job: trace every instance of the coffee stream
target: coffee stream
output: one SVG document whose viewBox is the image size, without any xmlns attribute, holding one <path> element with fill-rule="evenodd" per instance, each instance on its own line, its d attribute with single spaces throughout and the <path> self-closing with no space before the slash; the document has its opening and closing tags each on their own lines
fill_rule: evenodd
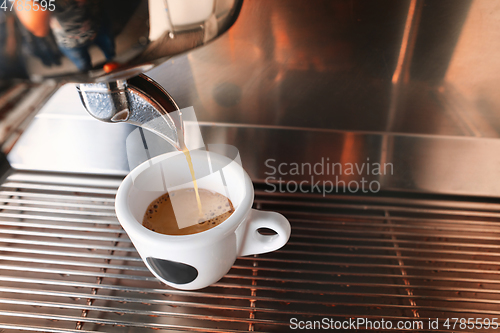
<svg viewBox="0 0 500 333">
<path fill-rule="evenodd" d="M 193 182 L 199 214 L 201 218 L 203 214 L 202 207 L 197 181 L 195 175 L 194 168 L 189 150 L 185 144 L 183 120 L 182 117 L 182 113 L 179 109 L 178 111 L 170 113 L 168 118 L 174 123 L 175 129 L 175 135 L 177 139 L 177 142 L 173 141 L 169 133 L 162 125 L 167 124 L 167 128 L 171 128 L 170 121 L 167 121 L 166 116 L 162 116 L 165 122 L 150 121 L 141 125 L 143 127 L 164 138 L 168 142 L 169 142 L 178 150 L 183 152 L 186 158 L 190 171 Z"/>
<path fill-rule="evenodd" d="M 195 177 L 194 169 L 190 153 L 185 144 L 182 150 L 186 157 L 187 163 L 188 163 L 193 182 L 198 208 L 200 217 L 202 217 L 203 213 L 201 201 L 198 187 L 196 178 Z"/>
<path fill-rule="evenodd" d="M 202 206 L 198 187 L 197 182 L 195 175 L 194 168 L 189 150 L 186 145 L 184 139 L 184 130 L 182 124 L 182 119 L 181 117 L 179 124 L 176 124 L 177 128 L 179 147 L 184 154 L 186 158 L 190 171 L 193 182 L 199 214 L 201 218 L 203 215 Z"/>
</svg>

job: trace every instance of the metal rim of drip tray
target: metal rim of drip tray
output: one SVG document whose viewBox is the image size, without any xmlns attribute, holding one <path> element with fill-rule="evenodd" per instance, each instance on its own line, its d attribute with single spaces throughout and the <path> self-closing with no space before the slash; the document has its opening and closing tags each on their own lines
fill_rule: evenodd
<svg viewBox="0 0 500 333">
<path fill-rule="evenodd" d="M 290 320 L 321 320 L 325 317 L 340 320 L 359 317 L 390 320 L 427 320 L 431 318 L 500 318 L 500 243 L 500 204 L 494 202 L 435 196 L 390 195 L 373 197 L 333 195 L 326 197 L 310 195 L 267 193 L 257 184 L 255 204 L 258 209 L 279 211 L 290 219 L 293 233 L 288 244 L 277 252 L 238 259 L 229 273 L 218 283 L 199 291 L 182 291 L 169 288 L 157 281 L 146 268 L 116 219 L 114 211 L 114 196 L 122 177 L 73 175 L 13 171 L 0 186 L 0 327 L 6 331 L 67 332 L 145 332 L 149 329 L 197 332 L 240 332 L 249 331 L 272 332 L 290 331 Z M 435 332 L 448 331 L 441 326 Z"/>
</svg>

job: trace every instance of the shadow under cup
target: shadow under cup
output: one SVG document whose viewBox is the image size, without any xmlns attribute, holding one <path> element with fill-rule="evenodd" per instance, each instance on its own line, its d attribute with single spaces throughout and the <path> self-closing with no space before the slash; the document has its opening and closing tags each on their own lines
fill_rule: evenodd
<svg viewBox="0 0 500 333">
<path fill-rule="evenodd" d="M 229 271 L 239 252 L 242 236 L 245 232 L 244 228 L 238 228 L 245 220 L 250 212 L 253 201 L 253 186 L 249 177 L 238 162 L 219 154 L 202 150 L 194 150 L 191 154 L 198 187 L 222 194 L 233 203 L 234 211 L 228 219 L 213 228 L 196 234 L 186 235 L 167 235 L 154 232 L 143 226 L 142 221 L 147 208 L 152 201 L 165 193 L 193 187 L 192 177 L 184 153 L 174 152 L 158 156 L 140 165 L 127 176 L 118 189 L 115 206 L 118 219 L 150 271 L 163 282 L 171 286 L 182 289 L 198 289 L 216 282 Z"/>
</svg>

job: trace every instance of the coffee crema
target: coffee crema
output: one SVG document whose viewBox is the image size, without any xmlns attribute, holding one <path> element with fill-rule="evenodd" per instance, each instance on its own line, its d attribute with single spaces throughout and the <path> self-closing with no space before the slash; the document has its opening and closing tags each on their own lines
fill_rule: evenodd
<svg viewBox="0 0 500 333">
<path fill-rule="evenodd" d="M 204 189 L 198 189 L 199 199 L 201 201 L 202 211 L 200 215 L 197 197 L 193 189 L 183 189 L 164 194 L 151 202 L 146 211 L 143 220 L 143 225 L 147 228 L 155 232 L 168 235 L 187 235 L 199 233 L 210 229 L 220 224 L 229 218 L 234 211 L 234 207 L 229 199 L 223 195 Z"/>
</svg>

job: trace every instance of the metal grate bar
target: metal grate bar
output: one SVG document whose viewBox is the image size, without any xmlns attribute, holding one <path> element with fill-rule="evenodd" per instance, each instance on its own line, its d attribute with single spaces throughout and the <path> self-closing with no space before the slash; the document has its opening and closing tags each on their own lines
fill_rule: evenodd
<svg viewBox="0 0 500 333">
<path fill-rule="evenodd" d="M 22 230 L 4 229 L 0 229 L 0 234 L 20 235 L 27 236 L 42 237 L 59 238 L 78 239 L 98 241 L 105 241 L 110 242 L 117 241 L 121 241 L 126 243 L 131 242 L 128 238 L 121 239 L 117 237 L 94 236 L 90 235 L 80 234 L 53 233 L 39 232 Z"/>
<path fill-rule="evenodd" d="M 63 282 L 55 280 L 17 278 L 13 277 L 0 278 L 0 281 L 11 281 L 35 284 L 63 286 L 72 286 L 82 288 L 96 288 L 131 292 L 135 292 L 143 294 L 159 294 L 180 295 L 190 297 L 241 299 L 258 301 L 281 302 L 304 302 L 304 300 L 300 300 L 289 298 L 272 298 L 253 295 L 249 296 L 228 294 L 207 293 L 205 292 L 201 295 L 197 292 L 184 291 L 167 289 L 155 289 L 132 287 L 127 287 L 112 285 L 90 283 L 74 282 Z M 314 290 L 292 289 L 280 288 L 279 291 L 284 292 L 288 292 L 314 294 L 325 294 L 341 296 L 363 296 L 379 298 L 379 297 L 402 298 L 409 298 L 410 296 L 403 294 L 389 294 L 368 292 L 364 293 L 348 292 L 342 292 L 322 290 Z M 466 302 L 490 304 L 499 304 L 499 300 L 457 297 L 441 297 L 421 295 L 413 295 L 412 298 L 427 300 L 432 300 L 454 302 Z M 232 289 L 243 288 L 261 290 L 277 290 L 274 288 L 269 288 L 258 286 L 242 286 L 219 283 L 213 286 L 223 287 Z M 456 291 L 449 288 L 439 289 L 440 290 Z M 45 295 L 51 296 L 58 295 L 47 292 Z M 475 293 L 477 289 L 470 289 L 469 292 Z M 483 289 L 482 292 L 489 293 L 492 291 Z M 316 303 L 322 303 L 318 301 L 313 301 Z M 67 297 L 77 297 L 73 295 Z"/>
<path fill-rule="evenodd" d="M 70 210 L 66 210 L 46 208 L 26 206 L 12 206 L 4 205 L 1 209 L 7 210 L 11 210 L 43 213 L 58 214 L 82 215 L 89 216 L 115 217 L 115 214 L 112 212 L 100 212 L 92 211 Z"/>
<path fill-rule="evenodd" d="M 368 273 L 369 272 L 361 273 L 356 273 L 345 271 L 327 271 L 304 269 L 292 269 L 294 268 L 287 269 L 263 267 L 255 268 L 249 266 L 233 265 L 233 268 L 237 269 L 256 270 L 272 272 L 297 273 L 312 274 L 320 274 L 340 276 L 355 276 L 378 277 L 390 278 L 393 277 L 400 277 L 400 275 L 394 274 Z M 500 273 L 497 271 L 475 270 L 472 269 L 468 270 L 464 270 L 449 268 L 447 268 L 442 271 L 468 273 L 491 274 L 497 275 L 500 278 Z M 469 279 L 466 281 L 477 282 L 500 283 L 500 280 L 486 279 Z M 418 275 L 407 275 L 409 277 L 417 279 L 419 278 L 424 279 L 438 279 L 432 276 Z M 458 280 L 451 280 L 448 278 L 441 278 L 438 280 L 450 281 L 460 281 Z M 416 268 L 413 266 L 404 266 L 409 269 Z M 393 265 L 392 268 L 396 268 L 398 267 Z M 427 270 L 436 270 L 431 268 Z M 464 282 L 462 278 L 461 282 Z"/>
<path fill-rule="evenodd" d="M 117 189 L 121 183 L 123 177 L 119 176 L 111 176 L 107 175 L 103 176 L 95 175 L 81 175 L 77 177 L 73 174 L 51 173 L 44 173 L 36 171 L 35 172 L 18 170 L 7 177 L 7 181 L 27 183 L 34 183 L 60 185 L 86 186 L 93 187 L 112 188 Z"/>
<path fill-rule="evenodd" d="M 403 256 L 403 258 L 408 259 L 415 261 L 420 261 L 442 263 L 474 264 L 479 265 L 497 265 L 497 261 L 494 260 L 490 261 L 481 260 L 453 259 L 449 259 L 426 257 L 407 256 Z M 373 261 L 368 263 L 363 264 L 359 264 L 353 263 L 352 266 L 356 266 L 360 267 L 364 266 L 368 267 L 373 266 L 373 262 L 376 260 L 392 259 L 395 257 L 391 255 L 356 255 L 350 254 L 338 253 L 335 255 L 339 257 L 350 258 L 354 258 L 363 257 L 368 259 L 372 259 Z M 285 263 L 311 263 L 325 265 L 335 265 L 338 264 L 334 261 L 322 261 L 310 260 L 304 261 L 292 259 L 264 258 L 259 258 L 260 261 L 271 261 Z M 340 265 L 346 265 L 347 261 L 339 264 Z M 246 258 L 240 258 L 243 260 Z M 390 267 L 390 265 L 386 267 Z"/>
<path fill-rule="evenodd" d="M 445 237 L 449 239 L 463 239 L 467 240 L 488 241 L 497 241 L 499 237 L 489 236 L 485 236 L 457 235 L 446 233 L 439 234 L 434 230 L 432 234 L 426 233 L 412 232 L 414 233 L 406 232 L 400 232 L 382 231 L 374 230 L 376 231 L 364 230 L 346 230 L 342 229 L 333 231 L 332 229 L 304 227 L 296 226 L 295 229 L 302 231 L 313 231 L 317 232 L 330 233 L 334 232 L 338 233 L 359 234 L 382 235 L 390 236 L 394 235 L 401 236 L 407 236 L 434 237 Z M 496 232 L 489 231 L 489 233 L 494 233 Z"/>
<path fill-rule="evenodd" d="M 212 286 L 233 289 L 246 289 L 267 290 L 281 292 L 291 292 L 312 294 L 349 295 L 353 293 L 334 292 L 327 290 L 320 289 L 286 288 L 242 285 L 225 283 L 216 283 Z M 424 289 L 440 291 L 463 292 L 467 292 L 476 294 L 481 293 L 496 294 L 500 294 L 500 290 L 495 289 L 473 288 L 453 288 L 419 285 L 413 284 L 412 289 Z M 405 286 L 401 284 L 381 283 L 332 282 L 331 285 L 343 285 L 380 288 L 386 287 L 393 288 L 404 288 Z M 105 286 L 109 289 L 127 291 L 136 291 L 142 293 L 167 293 L 171 294 L 173 290 L 167 290 L 160 289 L 155 292 L 156 289 L 147 289 L 124 287 L 119 287 Z M 52 283 L 48 280 L 34 280 L 39 284 L 49 284 L 61 286 L 69 286 L 94 288 L 97 285 L 67 282 L 63 281 L 59 281 Z M 20 279 L 13 277 L 5 277 L 0 276 L 0 281 L 10 281 L 30 283 L 31 279 Z M 477 285 L 477 280 L 455 281 L 458 282 L 469 282 Z M 371 295 L 371 292 L 366 292 L 363 294 L 354 293 L 356 295 Z M 227 294 L 222 294 L 223 299 L 232 297 Z M 492 283 L 489 281 L 479 280 L 481 282 Z M 212 294 L 203 293 L 203 297 Z M 240 296 L 241 300 L 246 297 Z M 120 278 L 128 276 L 123 275 Z M 281 301 L 282 297 L 277 300 Z M 403 297 L 401 296 L 393 296 L 396 297 Z M 304 283 L 308 283 L 306 280 Z"/>
<path fill-rule="evenodd" d="M 124 256 L 113 255 L 103 254 L 99 254 L 80 252 L 58 251 L 44 250 L 28 248 L 12 247 L 4 246 L 0 247 L 0 251 L 9 252 L 22 253 L 37 254 L 54 256 L 77 257 L 81 258 L 102 259 L 114 259 L 120 261 L 125 261 L 142 262 L 142 259 L 140 257 Z"/>
<path fill-rule="evenodd" d="M 76 330 L 68 330 L 54 329 L 47 327 L 39 327 L 19 325 L 20 326 L 14 325 L 4 325 L 0 324 L 0 328 L 9 329 L 13 329 L 27 331 L 55 333 L 85 333 L 94 332 L 96 331 Z M 449 331 L 443 330 L 421 330 L 421 332 L 447 332 L 449 333 Z M 465 333 L 469 333 L 471 331 L 460 331 Z M 386 330 L 382 330 L 379 332 L 386 332 Z M 393 330 L 389 331 L 387 332 L 393 332 Z"/>
<path fill-rule="evenodd" d="M 400 244 L 409 244 L 419 246 L 425 245 L 428 246 L 456 247 L 469 247 L 489 249 L 500 249 L 500 245 L 492 244 L 484 244 L 449 242 L 422 241 L 418 241 L 399 239 L 391 240 L 391 241 Z M 364 238 L 356 237 L 319 236 L 312 235 L 293 235 L 292 237 L 293 239 L 300 238 L 305 238 L 310 239 L 344 241 L 349 241 L 355 243 L 364 243 L 368 242 L 375 243 L 389 243 L 389 240 L 385 239 Z M 309 246 L 309 245 L 316 244 L 318 243 L 309 242 L 301 242 L 301 244 Z"/>
<path fill-rule="evenodd" d="M 66 292 L 55 292 L 32 289 L 10 288 L 0 288 L 1 292 L 24 294 L 30 294 L 44 296 L 50 296 L 74 298 L 79 299 L 81 298 L 88 299 L 88 298 L 109 301 L 126 302 L 146 304 L 163 304 L 173 306 L 183 306 L 204 309 L 217 309 L 221 310 L 244 311 L 246 312 L 254 309 L 248 306 L 239 306 L 222 305 L 208 304 L 193 302 L 184 302 L 176 301 L 140 298 L 139 298 L 108 296 L 95 294 L 70 293 Z M 275 313 L 279 312 L 297 314 L 311 314 L 310 312 L 290 311 L 277 310 L 272 308 L 259 308 L 258 311 Z"/>
<path fill-rule="evenodd" d="M 62 202 L 43 201 L 33 200 L 18 199 L 4 198 L 0 198 L 0 202 L 9 203 L 14 203 L 22 205 L 22 204 L 50 206 L 80 208 L 94 209 L 113 210 L 114 212 L 114 206 L 98 205 L 87 204 Z M 24 208 L 23 206 L 19 208 Z M 112 216 L 114 215 L 109 215 Z"/>
<path fill-rule="evenodd" d="M 450 250 L 428 249 L 422 248 L 418 248 L 404 247 L 398 246 L 398 250 L 404 252 L 417 252 L 422 253 L 426 252 L 436 254 L 436 253 L 443 254 L 467 255 L 476 256 L 500 256 L 500 251 L 499 253 L 479 251 L 472 251 Z M 290 245 L 302 246 L 315 247 L 323 247 L 341 249 L 348 249 L 353 247 L 353 245 L 322 244 L 314 243 L 294 242 L 290 242 Z M 356 249 L 363 250 L 378 250 L 383 251 L 392 249 L 388 246 L 373 246 L 355 245 Z M 396 244 L 398 244 L 396 239 Z"/>
<path fill-rule="evenodd" d="M 61 321 L 73 321 L 77 320 L 90 323 L 113 325 L 121 327 L 136 327 L 158 329 L 175 329 L 184 331 L 199 332 L 232 332 L 236 333 L 245 331 L 210 329 L 202 329 L 195 327 L 187 327 L 172 325 L 143 323 L 124 321 L 116 321 L 104 319 L 84 318 L 60 315 L 54 315 L 39 313 L 32 313 L 8 311 L 0 311 L 0 316 L 30 318 L 45 319 Z"/>
<path fill-rule="evenodd" d="M 29 214 L 17 214 L 0 212 L 0 218 L 15 218 L 22 219 L 39 220 L 54 221 L 72 223 L 89 223 L 93 224 L 114 225 L 119 225 L 119 222 L 115 220 L 108 220 L 84 219 L 71 217 L 49 216 L 37 215 Z"/>
<path fill-rule="evenodd" d="M 94 250 L 114 250 L 126 252 L 136 252 L 135 248 L 127 247 L 110 246 L 94 244 L 82 243 L 74 243 L 56 242 L 42 241 L 29 239 L 7 238 L 0 237 L 0 242 L 8 243 L 21 244 L 31 245 L 46 246 L 58 247 L 73 248 L 87 249 Z"/>
<path fill-rule="evenodd" d="M 391 277 L 391 274 L 363 273 L 354 273 L 346 271 L 325 271 L 305 269 L 291 269 L 269 268 L 265 267 L 259 269 L 263 270 L 281 272 L 294 272 L 299 273 L 299 272 L 319 274 L 348 275 L 371 276 L 376 276 Z M 328 265 L 335 266 L 345 266 L 373 268 L 397 268 L 397 265 L 371 264 L 352 264 L 345 262 L 326 262 L 287 260 L 275 260 L 276 262 L 280 262 L 310 264 Z M 444 272 L 474 273 L 479 274 L 490 274 L 499 275 L 500 273 L 494 270 L 487 270 L 463 268 L 445 267 L 440 267 L 439 269 Z M 426 266 L 404 265 L 409 269 L 434 271 L 437 267 Z M 247 269 L 251 269 L 249 266 L 235 265 L 232 268 Z M 407 259 L 412 257 L 403 257 Z"/>
<path fill-rule="evenodd" d="M 58 230 L 79 231 L 89 232 L 104 233 L 124 234 L 125 232 L 124 230 L 118 229 L 93 228 L 91 227 L 81 227 L 72 225 L 68 226 L 64 225 L 55 225 L 43 223 L 14 222 L 12 221 L 0 221 L 0 226 L 7 226 L 18 227 L 31 228 L 54 229 Z"/>
<path fill-rule="evenodd" d="M 500 304 L 499 300 L 480 299 L 474 298 L 448 297 L 449 298 L 441 297 L 410 295 L 389 294 L 377 293 L 366 293 L 330 292 L 329 294 L 338 296 L 369 297 L 378 298 L 385 297 L 407 299 L 417 299 L 433 301 L 454 302 L 477 303 L 491 305 L 496 305 Z M 331 305 L 331 303 L 318 301 L 299 300 L 290 298 L 286 298 L 278 299 L 253 295 L 249 296 L 233 295 L 203 294 L 203 298 L 221 298 L 244 299 L 255 302 L 259 301 L 272 302 L 279 302 L 309 304 L 316 304 Z M 86 294 L 64 294 L 52 293 L 43 291 L 39 293 L 40 295 L 65 297 L 72 298 L 87 298 L 93 296 Z M 104 286 L 102 289 L 114 289 L 113 286 L 98 284 L 81 284 L 80 287 L 100 288 Z M 94 295 L 94 299 L 117 300 L 116 298 L 99 297 Z M 200 297 L 198 295 L 183 292 L 178 295 Z M 138 302 L 143 303 L 145 299 L 140 299 L 132 301 L 126 298 L 125 302 Z M 18 290 L 10 289 L 3 289 L 4 292 L 13 293 L 19 292 Z M 338 303 L 335 305 L 354 306 L 358 304 L 348 303 Z M 161 290 L 164 291 L 157 294 L 169 294 L 169 290 Z M 66 303 L 56 303 L 59 304 L 65 304 L 67 308 L 73 304 Z M 127 291 L 139 291 L 136 289 L 130 289 Z M 262 288 L 254 288 L 257 290 L 266 290 Z M 148 289 L 141 292 L 148 293 Z M 29 291 L 24 291 L 20 293 L 29 293 Z M 241 311 L 246 311 L 246 308 L 242 308 Z M 329 292 L 321 291 L 322 294 Z M 93 307 L 87 306 L 89 310 Z M 304 291 L 309 293 L 314 291 Z M 257 308 L 256 312 L 260 311 Z M 11 300 L 13 302 L 18 300 Z"/>
<path fill-rule="evenodd" d="M 431 224 L 438 223 L 440 229 L 449 227 L 449 224 L 454 225 L 458 224 L 476 226 L 484 226 L 492 228 L 500 228 L 500 227 L 496 221 L 482 221 L 474 218 L 460 219 L 443 218 L 438 219 L 430 217 L 425 217 L 425 221 L 430 224 L 420 225 L 418 223 L 423 221 L 423 219 L 419 218 L 404 216 L 390 216 L 393 222 L 397 221 L 401 223 L 393 223 L 393 225 L 399 228 L 412 228 L 429 229 L 433 230 L 437 227 Z M 349 226 L 378 227 L 386 227 L 384 216 L 352 214 L 344 214 L 336 212 L 333 212 L 328 215 L 329 219 L 318 220 L 302 218 L 293 218 L 294 221 L 299 222 L 317 224 L 339 225 L 340 226 L 345 225 L 345 221 L 349 220 Z M 459 227 L 457 231 L 462 231 Z"/>
<path fill-rule="evenodd" d="M 95 331 L 80 330 L 70 329 L 64 329 L 47 327 L 22 325 L 21 324 L 15 325 L 4 324 L 0 324 L 0 328 L 3 329 L 10 329 L 20 331 L 18 330 L 25 331 L 37 332 L 52 333 L 91 333 Z"/>
<path fill-rule="evenodd" d="M 373 261 L 365 263 L 347 262 L 329 261 L 307 260 L 271 258 L 266 258 L 260 257 L 256 260 L 260 261 L 280 263 L 291 264 L 311 264 L 324 265 L 343 266 L 348 265 L 352 267 L 383 267 L 390 268 L 396 265 L 377 263 L 373 263 Z M 432 261 L 436 263 L 460 263 L 465 264 L 488 265 L 497 265 L 497 261 L 471 260 L 465 260 L 451 259 L 419 257 L 413 256 L 403 256 L 403 258 L 415 261 Z M 367 256 L 367 258 L 374 259 L 378 258 L 381 259 L 392 259 L 394 256 L 376 256 L 376 258 L 372 258 L 371 256 Z M 432 266 L 417 266 L 414 268 L 427 267 L 421 269 L 433 269 Z M 241 256 L 240 260 L 247 260 L 249 259 Z M 445 269 L 447 267 L 441 267 L 441 269 Z M 338 256 L 343 257 L 343 254 Z M 349 258 L 351 256 L 344 256 Z"/>
<path fill-rule="evenodd" d="M 151 316 L 170 316 L 178 318 L 185 318 L 203 320 L 209 320 L 221 322 L 255 323 L 267 324 L 290 325 L 286 322 L 279 322 L 268 320 L 251 319 L 231 317 L 209 316 L 205 316 L 172 312 L 166 312 L 150 310 L 147 311 L 143 310 L 138 310 L 125 308 L 94 306 L 83 305 L 53 302 L 35 301 L 29 301 L 13 299 L 6 299 L 0 298 L 0 304 L 9 304 L 24 305 L 40 307 L 45 307 L 69 309 L 88 310 L 119 313 L 123 315 L 125 314 Z"/>
<path fill-rule="evenodd" d="M 116 189 L 108 189 L 87 187 L 69 186 L 48 185 L 40 184 L 22 183 L 10 182 L 2 183 L 2 187 L 7 188 L 26 189 L 30 189 L 44 191 L 64 192 L 77 193 L 87 193 L 109 195 L 116 195 Z"/>
<path fill-rule="evenodd" d="M 91 276 L 99 276 L 133 280 L 141 280 L 146 278 L 141 276 L 126 274 L 113 274 L 97 273 L 89 271 L 69 269 L 62 269 L 52 268 L 48 269 L 42 268 L 11 265 L 0 265 L 0 269 L 6 270 L 34 272 L 40 273 Z M 377 284 L 362 284 L 354 282 L 318 281 L 312 279 L 261 277 L 253 275 L 227 274 L 227 278 L 248 280 L 248 279 L 302 283 L 314 283 L 326 285 L 337 285 L 341 284 L 373 286 Z M 263 270 L 277 272 L 286 272 L 322 274 L 338 276 L 353 276 L 368 277 L 397 278 L 401 276 L 397 274 L 356 273 L 344 272 L 322 272 L 302 270 L 279 270 L 278 269 L 260 269 Z M 496 284 L 500 284 L 500 280 L 471 278 L 453 278 L 436 276 L 414 275 L 408 275 L 408 278 L 424 280 L 470 283 Z M 124 266 L 108 265 L 104 263 L 96 265 L 88 263 L 73 262 L 71 265 L 85 267 L 109 268 L 144 271 L 147 272 L 147 269 L 141 268 L 139 269 L 134 266 Z M 32 263 L 39 263 L 64 264 L 64 262 L 59 260 L 51 260 L 33 259 Z M 253 271 L 259 269 L 250 267 L 235 266 L 234 269 L 247 269 Z M 7 260 L 16 261 L 16 257 L 7 259 L 1 258 L 3 260 Z M 405 285 L 397 285 L 401 288 Z M 152 277 L 148 280 L 155 280 Z M 22 257 L 19 261 L 24 261 Z"/>
<path fill-rule="evenodd" d="M 374 257 L 378 257 L 375 255 L 353 254 L 352 255 L 341 253 L 330 252 L 318 251 L 306 251 L 290 250 L 285 250 L 281 253 L 296 254 L 298 254 L 322 256 L 327 256 L 350 257 L 367 257 L 365 258 Z M 471 252 L 469 251 L 468 255 L 478 255 L 486 257 L 490 256 L 493 257 L 498 257 L 498 253 L 484 252 Z M 356 248 L 355 244 L 349 248 Z M 422 250 L 422 252 L 427 252 L 423 250 Z M 439 251 L 436 252 L 439 253 Z"/>
<path fill-rule="evenodd" d="M 110 301 L 128 302 L 146 304 L 166 304 L 170 305 L 191 307 L 198 308 L 206 308 L 223 310 L 244 311 L 251 311 L 252 313 L 265 312 L 279 314 L 288 314 L 310 316 L 308 315 L 329 316 L 329 313 L 320 313 L 304 311 L 287 311 L 273 308 L 247 307 L 235 307 L 211 305 L 210 306 L 202 303 L 188 302 L 179 302 L 129 298 L 119 298 L 111 296 L 106 296 L 89 294 L 69 293 L 51 293 L 38 290 L 7 289 L 1 288 L 1 292 L 18 293 L 33 293 L 34 295 L 55 296 L 73 298 L 86 298 Z M 365 303 L 366 306 L 380 308 L 394 308 L 417 309 L 435 311 L 444 311 L 453 313 L 457 312 L 464 313 L 478 313 L 496 316 L 500 315 L 500 311 L 479 309 L 456 308 L 448 307 L 422 306 L 418 306 L 415 304 L 408 305 L 377 303 Z M 353 307 L 359 307 L 358 303 L 344 303 L 338 302 L 334 306 Z M 91 310 L 99 310 L 98 307 L 86 306 Z M 500 303 L 496 302 L 489 303 L 481 302 L 479 303 L 496 305 Z M 413 295 L 407 295 L 409 299 L 413 299 Z M 312 304 L 314 303 L 305 301 L 304 304 Z M 225 321 L 242 321 L 234 319 Z M 246 318 L 243 322 L 250 322 Z M 121 311 L 109 311 L 112 312 L 123 312 Z M 158 312 L 166 315 L 168 313 Z M 279 302 L 284 302 L 287 300 L 283 300 Z M 125 310 L 129 312 L 134 310 Z M 2 300 L 0 297 L 0 304 Z"/>
<path fill-rule="evenodd" d="M 103 277 L 134 280 L 153 281 L 157 280 L 152 276 L 141 276 L 122 274 L 117 274 L 105 273 L 89 271 L 83 271 L 67 269 L 43 268 L 27 267 L 23 266 L 7 265 L 0 265 L 0 270 L 23 271 L 27 272 L 44 273 L 50 274 L 71 275 L 85 276 L 98 277 Z"/>
<path fill-rule="evenodd" d="M 67 260 L 42 259 L 29 257 L 25 257 L 15 256 L 16 257 L 0 255 L 0 260 L 11 261 L 32 263 L 43 264 L 48 264 L 69 266 L 90 267 L 94 267 L 102 269 L 108 269 L 127 270 L 148 272 L 147 268 L 143 266 L 119 265 L 115 265 L 104 263 L 82 262 L 80 261 L 78 262 Z"/>
<path fill-rule="evenodd" d="M 479 201 L 472 198 L 448 197 L 414 196 L 398 192 L 390 196 L 374 196 L 348 195 L 341 193 L 332 193 L 325 196 L 320 193 L 303 193 L 299 192 L 289 193 L 284 192 L 279 194 L 267 192 L 265 186 L 257 186 L 255 193 L 259 202 L 266 200 L 281 201 L 289 201 L 287 202 L 299 201 L 301 205 L 305 203 L 310 204 L 320 205 L 333 202 L 340 202 L 345 205 L 360 205 L 364 204 L 368 207 L 379 205 L 401 206 L 408 207 L 424 207 L 428 209 L 436 208 L 453 210 L 486 211 L 500 211 L 500 204 L 496 201 Z"/>
<path fill-rule="evenodd" d="M 403 212 L 407 213 L 438 214 L 454 216 L 458 216 L 483 217 L 481 218 L 489 217 L 496 218 L 500 217 L 500 213 L 497 211 L 466 210 L 458 209 L 440 209 L 431 207 L 427 208 L 422 208 L 401 206 L 379 205 L 366 205 L 350 204 L 307 202 L 300 203 L 300 204 L 304 207 L 318 209 L 324 208 L 333 210 L 346 209 L 364 211 L 378 211 L 380 212 L 387 211 L 399 213 Z M 295 206 L 296 202 L 277 200 L 261 200 L 255 201 L 263 206 L 275 206 L 284 207 Z M 324 213 L 310 212 L 308 216 L 324 216 Z M 287 213 L 292 213 L 296 211 L 281 209 L 282 212 Z"/>
<path fill-rule="evenodd" d="M 66 204 L 65 199 L 73 202 L 78 201 L 89 201 L 94 202 L 108 203 L 113 205 L 114 208 L 114 202 L 115 202 L 114 198 L 104 198 L 99 197 L 99 198 L 89 196 L 85 196 L 77 195 L 79 196 L 69 195 L 60 195 L 56 194 L 42 193 L 23 191 L 22 192 L 18 191 L 10 191 L 0 190 L 0 195 L 19 197 L 36 198 L 42 198 L 47 201 L 57 200 L 61 203 Z"/>
</svg>

